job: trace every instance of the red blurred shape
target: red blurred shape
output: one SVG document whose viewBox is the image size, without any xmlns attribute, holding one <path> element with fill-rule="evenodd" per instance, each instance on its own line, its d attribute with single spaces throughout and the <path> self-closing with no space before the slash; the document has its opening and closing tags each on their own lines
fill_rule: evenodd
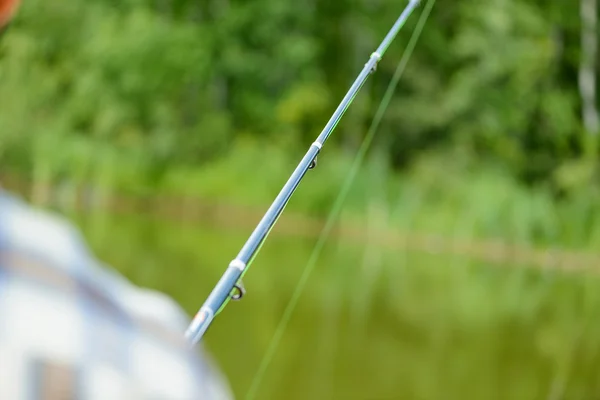
<svg viewBox="0 0 600 400">
<path fill-rule="evenodd" d="M 20 0 L 0 0 L 0 28 L 1 28 L 8 24 L 13 17 L 20 4 Z"/>
</svg>

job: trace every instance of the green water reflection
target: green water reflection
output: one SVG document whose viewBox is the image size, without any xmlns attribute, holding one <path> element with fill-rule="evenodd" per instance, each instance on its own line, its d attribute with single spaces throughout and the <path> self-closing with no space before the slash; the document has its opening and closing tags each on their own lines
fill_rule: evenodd
<svg viewBox="0 0 600 400">
<path fill-rule="evenodd" d="M 596 277 L 533 272 L 521 265 L 489 266 L 456 257 L 380 249 L 331 240 L 312 275 L 260 387 L 258 399 L 416 399 L 593 399 L 600 395 L 600 282 Z M 183 222 L 168 222 L 137 215 L 94 215 L 76 218 L 95 252 L 138 284 L 162 290 L 177 299 L 190 314 L 195 313 L 230 260 L 234 257 L 250 232 L 245 229 L 227 230 L 206 224 Z M 206 344 L 228 377 L 238 398 L 243 400 L 316 240 L 273 234 L 244 280 L 248 293 L 244 301 L 230 303 L 207 334 Z"/>
</svg>

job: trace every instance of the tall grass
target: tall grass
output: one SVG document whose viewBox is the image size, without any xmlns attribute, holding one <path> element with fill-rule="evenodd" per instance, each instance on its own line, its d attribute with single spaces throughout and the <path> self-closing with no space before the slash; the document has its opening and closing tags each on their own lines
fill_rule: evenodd
<svg viewBox="0 0 600 400">
<path fill-rule="evenodd" d="M 600 191 L 590 184 L 571 191 L 558 199 L 549 187 L 526 187 L 506 172 L 489 164 L 473 161 L 468 155 L 444 152 L 423 155 L 417 163 L 403 173 L 390 173 L 380 155 L 374 152 L 367 164 L 359 173 L 345 205 L 344 221 L 365 222 L 374 197 L 378 196 L 379 209 L 383 203 L 390 209 L 387 224 L 391 228 L 402 231 L 441 235 L 456 239 L 497 238 L 509 243 L 540 246 L 557 246 L 575 249 L 595 249 L 600 243 Z M 34 198 L 44 199 L 49 195 L 35 196 L 43 188 L 60 187 L 63 198 L 72 200 L 77 190 L 84 189 L 88 203 L 100 207 L 117 194 L 141 196 L 183 197 L 193 202 L 193 198 L 225 204 L 251 206 L 258 210 L 266 210 L 301 158 L 305 149 L 302 145 L 289 146 L 283 152 L 280 145 L 240 139 L 225 156 L 209 161 L 198 167 L 173 164 L 157 176 L 149 160 L 145 162 L 142 155 L 120 154 L 108 151 L 92 151 L 86 144 L 62 146 L 60 166 L 53 166 L 53 159 L 37 162 L 36 167 L 26 174 L 32 182 Z M 317 169 L 309 172 L 292 199 L 286 211 L 321 218 L 327 215 L 349 167 L 353 155 L 332 148 L 324 148 Z M 4 171 L 20 171 L 7 160 Z M 68 207 L 70 201 L 62 201 Z"/>
</svg>

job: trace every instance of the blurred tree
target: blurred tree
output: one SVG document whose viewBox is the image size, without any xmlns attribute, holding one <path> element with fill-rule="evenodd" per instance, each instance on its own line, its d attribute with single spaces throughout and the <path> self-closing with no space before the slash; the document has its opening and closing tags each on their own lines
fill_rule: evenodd
<svg viewBox="0 0 600 400">
<path fill-rule="evenodd" d="M 581 27 L 581 62 L 579 76 L 579 85 L 581 97 L 583 113 L 583 121 L 585 129 L 588 133 L 595 135 L 600 132 L 600 120 L 596 95 L 597 79 L 596 81 L 597 67 L 598 43 L 598 11 L 597 0 L 580 0 Z"/>
<path fill-rule="evenodd" d="M 11 167 L 32 172 L 39 153 L 33 139 L 52 128 L 64 143 L 84 137 L 88 142 L 108 146 L 116 164 L 137 165 L 140 185 L 158 183 L 165 171 L 179 165 L 195 168 L 226 153 L 237 136 L 275 139 L 284 143 L 308 143 L 320 130 L 373 49 L 404 4 L 404 0 L 380 1 L 352 0 L 291 2 L 278 0 L 212 0 L 204 2 L 185 0 L 65 0 L 58 4 L 29 0 L 11 31 L 0 45 L 0 96 L 12 100 L 0 111 L 0 154 Z M 393 167 L 404 168 L 433 148 L 458 150 L 476 160 L 500 164 L 523 182 L 534 183 L 554 179 L 558 169 L 583 155 L 582 131 L 594 131 L 597 102 L 593 94 L 598 65 L 594 64 L 595 0 L 577 2 L 548 2 L 540 0 L 467 0 L 458 4 L 438 3 L 381 126 L 378 139 Z M 330 145 L 341 145 L 355 153 L 417 20 L 412 18 L 340 125 Z M 82 158 L 91 165 L 100 162 L 103 153 L 92 153 Z M 64 145 L 65 152 L 80 152 L 82 147 Z"/>
</svg>

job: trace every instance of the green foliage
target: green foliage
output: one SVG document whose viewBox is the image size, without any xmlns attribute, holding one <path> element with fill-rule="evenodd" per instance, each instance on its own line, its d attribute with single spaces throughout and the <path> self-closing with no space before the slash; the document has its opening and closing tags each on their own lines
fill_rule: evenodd
<svg viewBox="0 0 600 400">
<path fill-rule="evenodd" d="M 98 167 L 109 159 L 120 165 L 135 165 L 136 180 L 151 188 L 172 168 L 195 168 L 226 153 L 236 138 L 249 135 L 282 143 L 307 144 L 317 134 L 369 54 L 383 36 L 403 2 L 398 0 L 379 4 L 355 0 L 330 2 L 240 1 L 212 0 L 199 5 L 185 0 L 128 2 L 67 0 L 58 6 L 38 0 L 29 0 L 1 43 L 0 95 L 8 100 L 0 113 L 2 162 L 21 171 L 45 170 L 47 177 L 70 173 L 74 157 L 86 161 L 86 179 L 95 179 Z M 464 149 L 479 159 L 492 160 L 526 184 L 549 181 L 562 191 L 564 181 L 554 182 L 558 169 L 583 155 L 586 145 L 582 142 L 576 79 L 578 56 L 578 2 L 554 3 L 518 0 L 466 1 L 457 6 L 441 2 L 435 10 L 380 130 L 378 139 L 388 150 L 390 165 L 406 167 L 427 149 L 440 147 Z M 343 121 L 332 141 L 353 152 L 357 148 L 414 24 L 413 17 Z M 102 145 L 105 150 L 85 155 L 82 146 L 92 149 Z M 44 162 L 32 149 L 44 147 Z"/>
</svg>

